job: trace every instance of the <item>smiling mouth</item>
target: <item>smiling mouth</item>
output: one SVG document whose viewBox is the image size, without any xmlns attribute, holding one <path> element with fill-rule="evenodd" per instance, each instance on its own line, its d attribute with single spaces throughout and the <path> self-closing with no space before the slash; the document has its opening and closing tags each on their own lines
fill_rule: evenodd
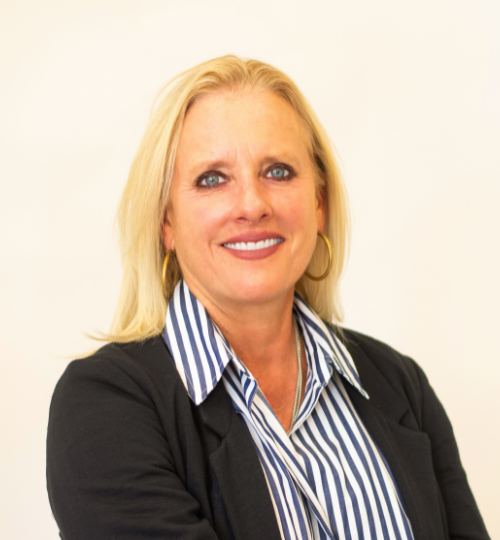
<svg viewBox="0 0 500 540">
<path fill-rule="evenodd" d="M 254 251 L 268 248 L 283 242 L 283 238 L 273 238 L 255 242 L 248 242 L 226 243 L 222 245 L 229 249 L 240 251 Z"/>
</svg>

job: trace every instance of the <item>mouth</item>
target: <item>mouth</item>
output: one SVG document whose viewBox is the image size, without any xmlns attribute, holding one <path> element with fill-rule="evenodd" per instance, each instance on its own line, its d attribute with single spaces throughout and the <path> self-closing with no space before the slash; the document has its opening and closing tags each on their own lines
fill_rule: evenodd
<svg viewBox="0 0 500 540">
<path fill-rule="evenodd" d="M 247 242 L 225 243 L 223 245 L 224 247 L 232 250 L 239 251 L 257 251 L 269 248 L 283 242 L 283 238 L 269 238 L 269 239 L 257 241 L 258 242 Z"/>
</svg>

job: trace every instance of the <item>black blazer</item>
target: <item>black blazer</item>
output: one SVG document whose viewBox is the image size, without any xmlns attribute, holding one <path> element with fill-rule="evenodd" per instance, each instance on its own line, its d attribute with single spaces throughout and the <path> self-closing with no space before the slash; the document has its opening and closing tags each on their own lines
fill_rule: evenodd
<svg viewBox="0 0 500 540">
<path fill-rule="evenodd" d="M 90 357 L 70 363 L 55 389 L 50 411 L 47 445 L 47 481 L 50 503 L 64 540 L 200 539 L 279 540 L 280 535 L 263 471 L 244 422 L 234 409 L 222 381 L 198 408 L 190 400 L 163 340 L 158 337 L 141 343 L 107 345 Z M 358 412 L 389 464 L 401 493 L 416 540 L 487 540 L 488 536 L 463 470 L 450 423 L 423 372 L 412 360 L 371 338 L 345 330 L 345 343 L 356 365 L 363 386 L 371 397 L 368 401 L 346 382 L 347 391 Z"/>
</svg>

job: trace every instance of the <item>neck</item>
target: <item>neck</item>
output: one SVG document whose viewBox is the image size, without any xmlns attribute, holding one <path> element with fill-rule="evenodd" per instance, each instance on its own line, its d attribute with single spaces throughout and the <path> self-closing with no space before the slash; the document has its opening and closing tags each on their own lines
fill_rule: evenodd
<svg viewBox="0 0 500 540">
<path fill-rule="evenodd" d="M 296 362 L 296 351 L 295 338 L 292 321 L 292 313 L 294 297 L 294 289 L 290 290 L 283 296 L 266 303 L 249 303 L 235 305 L 229 304 L 221 305 L 206 297 L 198 291 L 191 289 L 230 344 L 238 357 L 257 380 L 263 378 L 272 377 Z"/>
</svg>

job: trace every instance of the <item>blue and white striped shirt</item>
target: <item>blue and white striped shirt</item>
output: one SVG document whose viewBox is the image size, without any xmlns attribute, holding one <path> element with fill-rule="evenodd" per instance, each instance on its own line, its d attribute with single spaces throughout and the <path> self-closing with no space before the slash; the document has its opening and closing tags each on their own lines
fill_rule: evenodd
<svg viewBox="0 0 500 540">
<path fill-rule="evenodd" d="M 296 293 L 293 310 L 304 340 L 308 368 L 305 394 L 296 423 L 288 436 L 259 388 L 256 380 L 240 360 L 202 305 L 191 292 L 185 282 L 180 281 L 169 303 L 164 338 L 190 397 L 196 405 L 202 403 L 221 378 L 237 412 L 241 414 L 247 426 L 264 471 L 282 538 L 286 540 L 324 539 L 347 540 L 413 540 L 410 524 L 389 466 L 359 417 L 344 387 L 345 380 L 368 399 L 361 385 L 356 368 L 347 350 L 333 333 Z"/>
</svg>

